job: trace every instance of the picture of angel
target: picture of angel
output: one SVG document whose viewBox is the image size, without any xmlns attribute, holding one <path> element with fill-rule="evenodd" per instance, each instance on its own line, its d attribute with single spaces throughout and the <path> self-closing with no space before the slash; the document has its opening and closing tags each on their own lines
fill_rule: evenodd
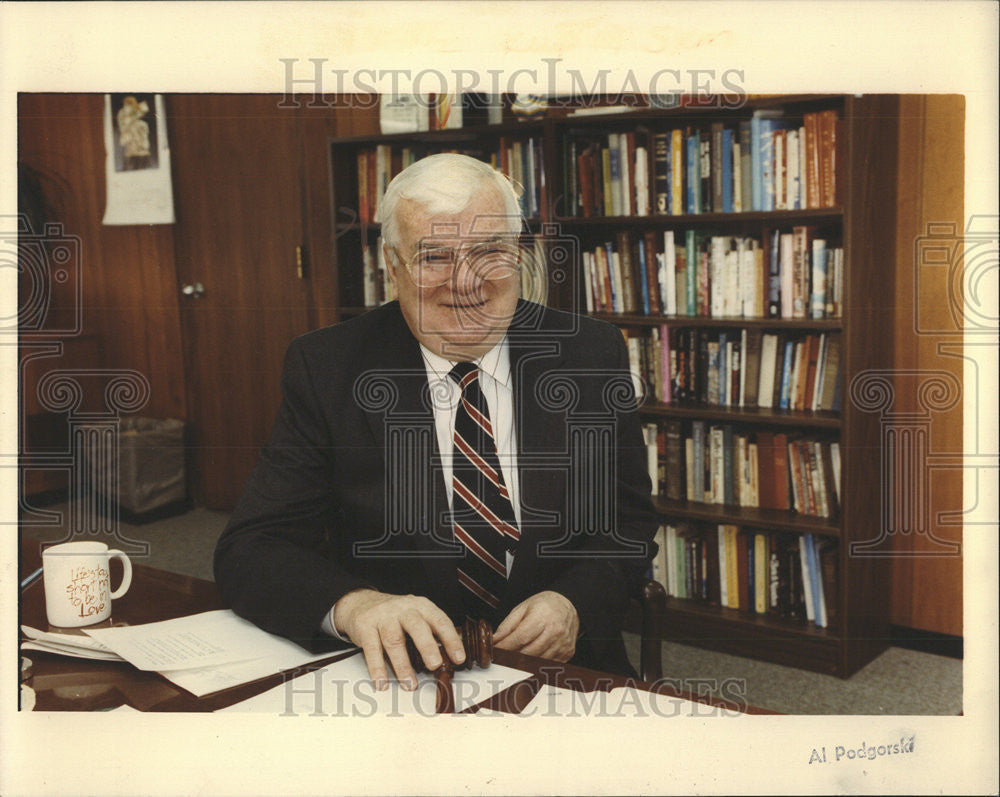
<svg viewBox="0 0 1000 797">
<path fill-rule="evenodd" d="M 123 93 L 111 95 L 114 138 L 115 170 L 119 172 L 146 169 L 154 169 L 158 167 L 158 153 L 156 127 L 155 97 L 151 94 Z"/>
</svg>

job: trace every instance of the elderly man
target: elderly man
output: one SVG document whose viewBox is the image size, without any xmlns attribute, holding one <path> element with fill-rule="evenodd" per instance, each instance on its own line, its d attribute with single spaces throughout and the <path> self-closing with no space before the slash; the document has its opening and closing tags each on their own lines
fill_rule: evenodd
<svg viewBox="0 0 1000 797">
<path fill-rule="evenodd" d="M 419 160 L 389 184 L 380 207 L 385 258 L 399 299 L 350 321 L 305 335 L 289 346 L 283 379 L 283 401 L 274 429 L 215 553 L 216 582 L 234 610 L 264 628 L 313 647 L 323 638 L 362 647 L 371 678 L 381 687 L 388 678 L 387 662 L 404 686 L 417 683 L 404 644 L 408 636 L 431 669 L 441 663 L 438 643 L 456 664 L 465 658 L 454 624 L 466 617 L 485 618 L 494 626 L 496 647 L 619 672 L 629 672 L 620 633 L 630 585 L 647 567 L 655 524 L 639 424 L 621 334 L 609 325 L 520 301 L 520 220 L 515 192 L 505 177 L 478 160 L 446 153 Z"/>
</svg>

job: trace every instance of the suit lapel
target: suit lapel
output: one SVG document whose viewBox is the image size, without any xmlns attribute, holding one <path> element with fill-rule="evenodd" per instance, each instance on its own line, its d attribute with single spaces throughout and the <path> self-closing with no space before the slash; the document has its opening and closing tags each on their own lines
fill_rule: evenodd
<svg viewBox="0 0 1000 797">
<path fill-rule="evenodd" d="M 388 534 L 404 534 L 409 544 L 405 546 L 391 545 L 395 556 L 407 555 L 419 558 L 427 576 L 428 595 L 446 611 L 458 603 L 458 588 L 455 570 L 455 552 L 461 549 L 453 542 L 425 366 L 417 342 L 398 309 L 386 318 L 384 333 L 371 339 L 366 362 L 371 364 L 359 379 L 355 391 L 384 464 L 385 530 Z"/>
<path fill-rule="evenodd" d="M 507 598 L 525 594 L 537 566 L 537 544 L 554 529 L 559 530 L 564 520 L 559 513 L 564 512 L 565 480 L 565 464 L 560 460 L 566 444 L 564 413 L 554 413 L 539 397 L 539 386 L 546 374 L 559 368 L 565 358 L 560 340 L 542 330 L 530 318 L 517 324 L 517 318 L 523 318 L 520 307 L 509 335 L 512 372 L 521 515 L 521 536 L 507 585 Z"/>
<path fill-rule="evenodd" d="M 354 386 L 355 398 L 365 415 L 378 450 L 385 458 L 387 429 L 394 419 L 411 418 L 415 423 L 433 422 L 432 411 L 422 400 L 426 379 L 425 370 L 417 342 L 411 333 L 397 307 L 394 312 L 387 313 L 381 332 L 370 339 L 366 351 L 360 354 L 366 366 Z"/>
</svg>

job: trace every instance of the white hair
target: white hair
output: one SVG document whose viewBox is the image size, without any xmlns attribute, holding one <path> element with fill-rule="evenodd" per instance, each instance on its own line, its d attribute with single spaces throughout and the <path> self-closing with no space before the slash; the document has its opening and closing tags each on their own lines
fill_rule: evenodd
<svg viewBox="0 0 1000 797">
<path fill-rule="evenodd" d="M 405 200 L 417 204 L 429 215 L 455 215 L 464 210 L 478 194 L 493 189 L 503 204 L 503 210 L 510 233 L 521 232 L 521 217 L 517 194 L 508 178 L 485 162 L 458 153 L 441 153 L 428 156 L 415 162 L 394 177 L 387 187 L 376 216 L 382 225 L 382 237 L 387 246 L 394 247 L 399 242 L 397 214 L 399 200 Z"/>
</svg>

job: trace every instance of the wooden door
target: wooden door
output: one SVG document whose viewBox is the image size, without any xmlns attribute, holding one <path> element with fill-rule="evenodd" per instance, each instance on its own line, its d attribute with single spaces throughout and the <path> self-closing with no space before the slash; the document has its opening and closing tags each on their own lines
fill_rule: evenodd
<svg viewBox="0 0 1000 797">
<path fill-rule="evenodd" d="M 297 272 L 296 248 L 304 243 L 300 137 L 294 110 L 278 108 L 278 95 L 173 95 L 168 98 L 176 212 L 176 253 L 179 291 L 191 285 L 196 291 L 181 296 L 181 318 L 189 411 L 190 479 L 196 502 L 209 508 L 229 509 L 235 504 L 273 422 L 280 400 L 280 377 L 284 353 L 290 340 L 311 328 L 309 282 Z"/>
</svg>

